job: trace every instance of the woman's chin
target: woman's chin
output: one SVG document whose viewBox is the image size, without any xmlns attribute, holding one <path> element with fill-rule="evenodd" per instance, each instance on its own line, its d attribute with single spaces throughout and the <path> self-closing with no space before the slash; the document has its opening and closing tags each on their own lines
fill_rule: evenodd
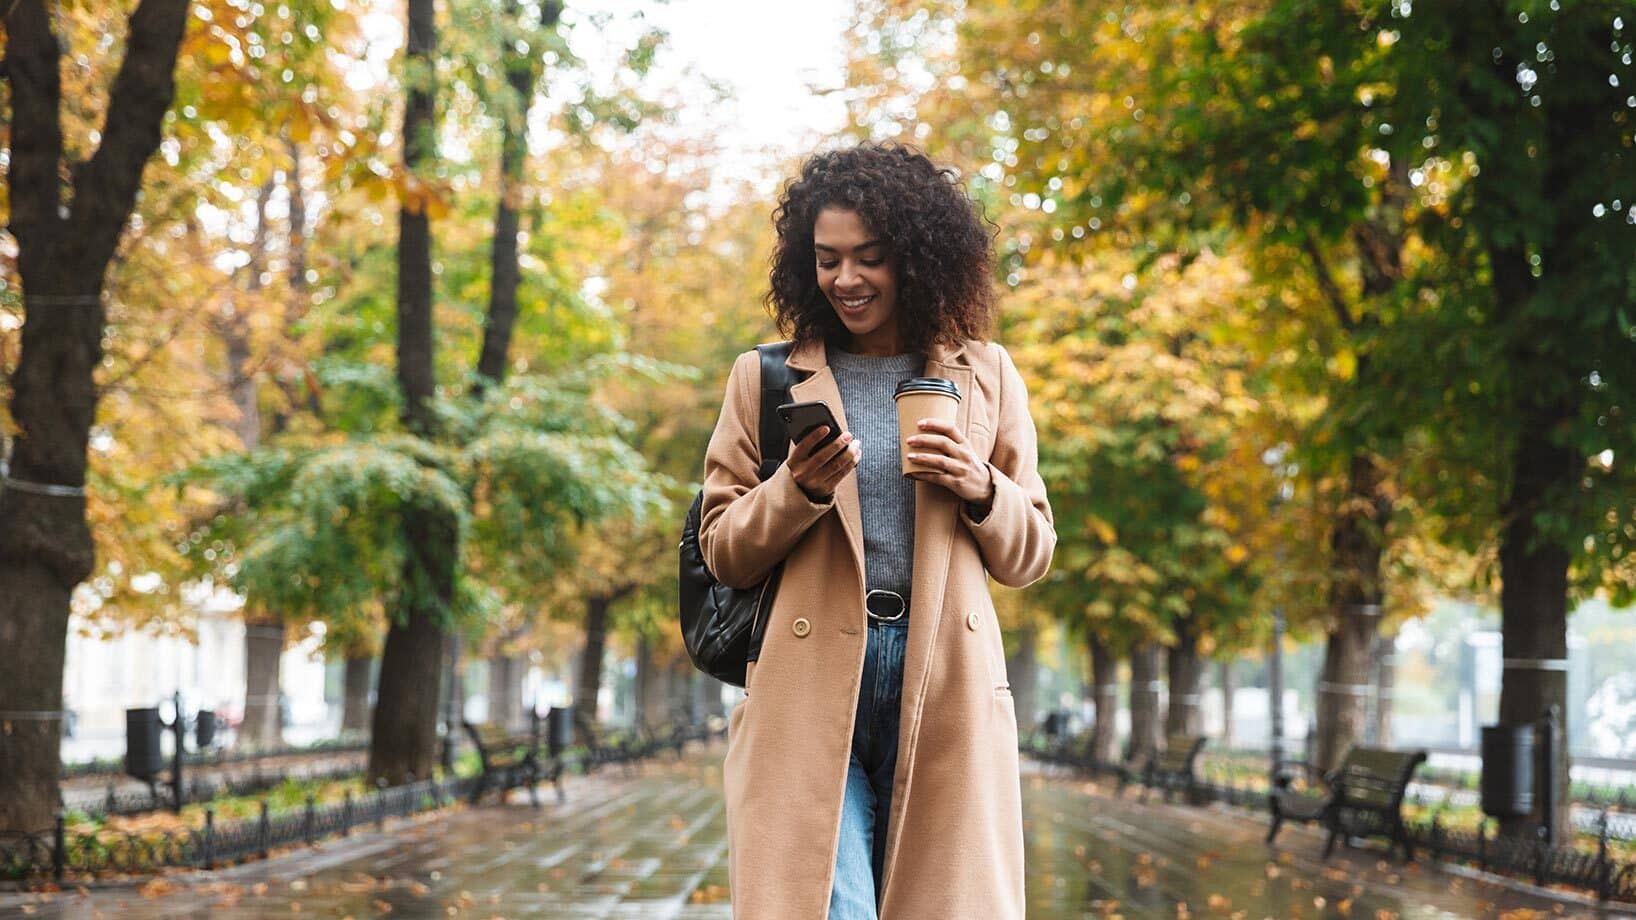
<svg viewBox="0 0 1636 920">
<path fill-rule="evenodd" d="M 849 331 L 855 334 L 861 334 L 871 332 L 881 324 L 870 310 L 866 310 L 858 315 L 850 314 L 846 311 L 837 309 L 837 315 Z"/>
</svg>

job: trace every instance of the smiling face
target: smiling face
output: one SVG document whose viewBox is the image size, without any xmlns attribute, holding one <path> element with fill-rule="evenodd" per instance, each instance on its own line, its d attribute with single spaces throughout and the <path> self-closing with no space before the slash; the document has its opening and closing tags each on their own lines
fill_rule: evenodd
<svg viewBox="0 0 1636 920">
<path fill-rule="evenodd" d="M 852 335 L 852 352 L 890 355 L 898 353 L 900 340 L 897 310 L 897 279 L 885 242 L 870 232 L 856 212 L 835 207 L 826 207 L 819 212 L 814 224 L 814 244 L 818 285 L 842 322 Z"/>
</svg>

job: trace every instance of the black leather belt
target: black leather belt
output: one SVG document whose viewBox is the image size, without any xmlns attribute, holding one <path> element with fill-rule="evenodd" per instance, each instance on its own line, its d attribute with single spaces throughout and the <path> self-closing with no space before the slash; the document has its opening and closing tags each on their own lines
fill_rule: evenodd
<svg viewBox="0 0 1636 920">
<path fill-rule="evenodd" d="M 896 592 L 882 589 L 871 589 L 866 594 L 866 612 L 871 622 L 892 622 L 900 620 L 907 615 L 909 607 L 909 598 Z"/>
</svg>

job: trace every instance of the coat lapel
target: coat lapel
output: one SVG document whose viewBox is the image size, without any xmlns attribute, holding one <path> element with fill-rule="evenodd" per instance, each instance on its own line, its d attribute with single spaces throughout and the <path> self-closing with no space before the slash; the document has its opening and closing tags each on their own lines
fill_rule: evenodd
<svg viewBox="0 0 1636 920">
<path fill-rule="evenodd" d="M 850 429 L 837 384 L 827 363 L 822 343 L 818 342 L 815 350 L 809 346 L 795 351 L 786 360 L 787 366 L 809 371 L 811 376 L 790 385 L 791 401 L 822 401 L 830 407 L 843 430 Z M 848 544 L 852 550 L 859 588 L 859 597 L 863 594 L 864 576 L 860 502 L 855 474 L 844 478 L 835 490 L 836 504 Z M 816 352 L 815 363 L 805 365 L 797 363 L 797 358 L 803 354 L 810 361 L 815 360 L 812 351 Z M 862 629 L 860 612 L 858 630 Z"/>
<path fill-rule="evenodd" d="M 884 892 L 896 864 L 904 813 L 910 801 L 915 760 L 936 636 L 945 619 L 944 594 L 947 586 L 953 541 L 958 525 L 959 497 L 940 485 L 916 481 L 915 540 L 912 563 L 912 591 L 900 714 L 899 744 L 882 884 Z M 969 442 L 970 435 L 970 399 L 975 375 L 969 364 L 956 362 L 948 349 L 934 347 L 928 354 L 925 375 L 947 378 L 957 385 L 962 396 L 957 409 L 956 424 Z"/>
</svg>

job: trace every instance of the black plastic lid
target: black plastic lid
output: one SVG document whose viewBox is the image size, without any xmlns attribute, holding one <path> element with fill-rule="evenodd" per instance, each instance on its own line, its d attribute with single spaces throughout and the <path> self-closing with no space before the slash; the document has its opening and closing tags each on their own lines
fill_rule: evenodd
<svg viewBox="0 0 1636 920">
<path fill-rule="evenodd" d="M 961 394 L 956 384 L 951 380 L 939 377 L 916 377 L 903 380 L 897 384 L 894 395 L 894 399 L 907 393 L 938 393 L 951 396 L 957 400 L 961 399 Z"/>
</svg>

